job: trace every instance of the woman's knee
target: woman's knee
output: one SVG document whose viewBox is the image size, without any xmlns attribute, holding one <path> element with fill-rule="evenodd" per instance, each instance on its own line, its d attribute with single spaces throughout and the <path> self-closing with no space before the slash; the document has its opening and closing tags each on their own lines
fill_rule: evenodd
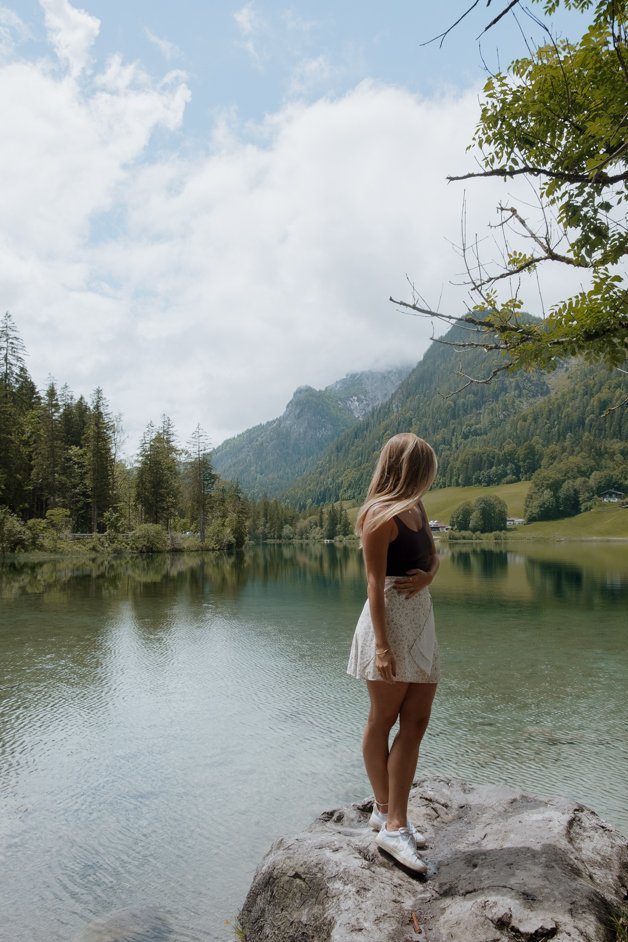
<svg viewBox="0 0 628 942">
<path fill-rule="evenodd" d="M 367 723 L 367 728 L 374 731 L 384 731 L 388 734 L 395 724 L 399 716 L 398 711 L 375 710 L 371 709 L 368 716 Z"/>
<path fill-rule="evenodd" d="M 417 714 L 407 715 L 401 714 L 399 732 L 402 737 L 420 741 L 427 730 L 431 714 L 431 708 Z"/>
</svg>

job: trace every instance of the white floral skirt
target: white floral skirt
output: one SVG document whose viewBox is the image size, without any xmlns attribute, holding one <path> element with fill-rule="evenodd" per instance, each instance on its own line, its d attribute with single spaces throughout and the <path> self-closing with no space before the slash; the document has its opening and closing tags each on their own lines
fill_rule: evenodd
<svg viewBox="0 0 628 942">
<path fill-rule="evenodd" d="M 393 588 L 396 579 L 388 576 L 385 581 L 385 608 L 388 643 L 396 662 L 396 681 L 415 683 L 437 683 L 440 679 L 440 661 L 438 645 L 435 635 L 435 625 L 431 595 L 427 587 L 407 599 Z M 383 680 L 375 667 L 376 657 L 375 641 L 368 600 L 367 600 L 358 621 L 354 634 L 347 670 L 348 674 L 362 680 Z"/>
</svg>

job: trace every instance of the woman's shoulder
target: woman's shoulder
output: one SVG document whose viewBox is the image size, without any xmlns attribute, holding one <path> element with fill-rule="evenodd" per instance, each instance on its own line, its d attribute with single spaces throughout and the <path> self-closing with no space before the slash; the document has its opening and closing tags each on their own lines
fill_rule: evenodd
<svg viewBox="0 0 628 942">
<path fill-rule="evenodd" d="M 377 501 L 373 503 L 366 509 L 363 519 L 363 533 L 369 532 L 371 533 L 386 534 L 395 536 L 397 532 L 397 528 L 395 516 L 391 516 L 385 515 L 386 503 Z"/>
</svg>

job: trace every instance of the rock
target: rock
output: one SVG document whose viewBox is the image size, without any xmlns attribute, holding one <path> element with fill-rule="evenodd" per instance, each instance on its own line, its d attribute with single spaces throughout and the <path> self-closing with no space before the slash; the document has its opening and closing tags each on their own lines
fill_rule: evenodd
<svg viewBox="0 0 628 942">
<path fill-rule="evenodd" d="M 74 939 L 74 942 L 165 942 L 172 937 L 172 930 L 169 921 L 156 908 L 149 906 L 139 906 L 117 910 L 101 918 L 96 919 L 83 928 Z"/>
<path fill-rule="evenodd" d="M 430 778 L 414 783 L 410 801 L 411 819 L 428 837 L 428 848 L 422 854 L 430 866 L 426 879 L 411 875 L 378 850 L 368 823 L 372 802 L 323 813 L 304 833 L 277 841 L 259 866 L 239 917 L 246 942 L 445 942 L 544 942 L 615 942 L 614 922 L 627 901 L 628 851 L 624 838 L 589 809 L 566 799 L 541 799 L 507 787 L 468 784 L 440 778 Z"/>
</svg>

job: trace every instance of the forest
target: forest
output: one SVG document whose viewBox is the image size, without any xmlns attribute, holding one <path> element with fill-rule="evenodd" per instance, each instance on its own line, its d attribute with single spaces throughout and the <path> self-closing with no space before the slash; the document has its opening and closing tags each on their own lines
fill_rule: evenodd
<svg viewBox="0 0 628 942">
<path fill-rule="evenodd" d="M 171 419 L 166 415 L 147 424 L 133 462 L 121 456 L 122 417 L 113 415 L 102 388 L 97 387 L 88 400 L 51 379 L 41 392 L 27 371 L 25 347 L 12 316 L 6 312 L 0 324 L 0 550 L 67 551 L 69 542 L 86 550 L 117 552 L 154 552 L 203 549 L 224 550 L 241 548 L 249 541 L 346 538 L 353 534 L 346 507 L 362 501 L 381 441 L 398 431 L 411 430 L 433 442 L 440 460 L 436 487 L 505 484 L 531 480 L 525 508 L 527 522 L 572 516 L 591 508 L 604 489 L 628 490 L 625 410 L 613 410 L 604 418 L 604 410 L 615 398 L 622 378 L 607 368 L 573 361 L 547 378 L 541 371 L 513 374 L 453 395 L 455 349 L 435 342 L 391 397 L 325 447 L 314 470 L 292 482 L 284 494 L 254 499 L 235 482 L 223 479 L 214 468 L 211 445 L 199 424 L 185 446 L 180 445 Z M 467 529 L 466 506 L 460 519 L 450 521 L 455 530 Z M 483 523 L 470 529 L 497 530 L 505 528 L 505 507 L 503 525 Z M 308 418 L 316 426 L 318 412 Z M 284 460 L 278 448 L 276 462 Z M 458 326 L 446 336 L 455 337 Z"/>
<path fill-rule="evenodd" d="M 249 501 L 236 484 L 219 478 L 212 465 L 210 444 L 199 425 L 184 448 L 179 446 L 172 421 L 164 414 L 158 423 L 149 422 L 142 437 L 136 460 L 131 463 L 120 458 L 122 418 L 113 415 L 102 389 L 97 386 L 88 402 L 83 396 L 75 397 L 66 384 L 59 389 L 52 379 L 41 393 L 27 371 L 25 347 L 12 316 L 6 312 L 0 324 L 0 551 L 23 549 L 61 549 L 71 537 L 92 536 L 89 547 L 138 552 L 204 548 L 213 549 L 241 548 L 248 539 L 280 539 L 293 535 L 299 516 L 296 510 L 275 500 Z M 309 533 L 328 524 L 317 519 L 309 523 Z"/>
</svg>

